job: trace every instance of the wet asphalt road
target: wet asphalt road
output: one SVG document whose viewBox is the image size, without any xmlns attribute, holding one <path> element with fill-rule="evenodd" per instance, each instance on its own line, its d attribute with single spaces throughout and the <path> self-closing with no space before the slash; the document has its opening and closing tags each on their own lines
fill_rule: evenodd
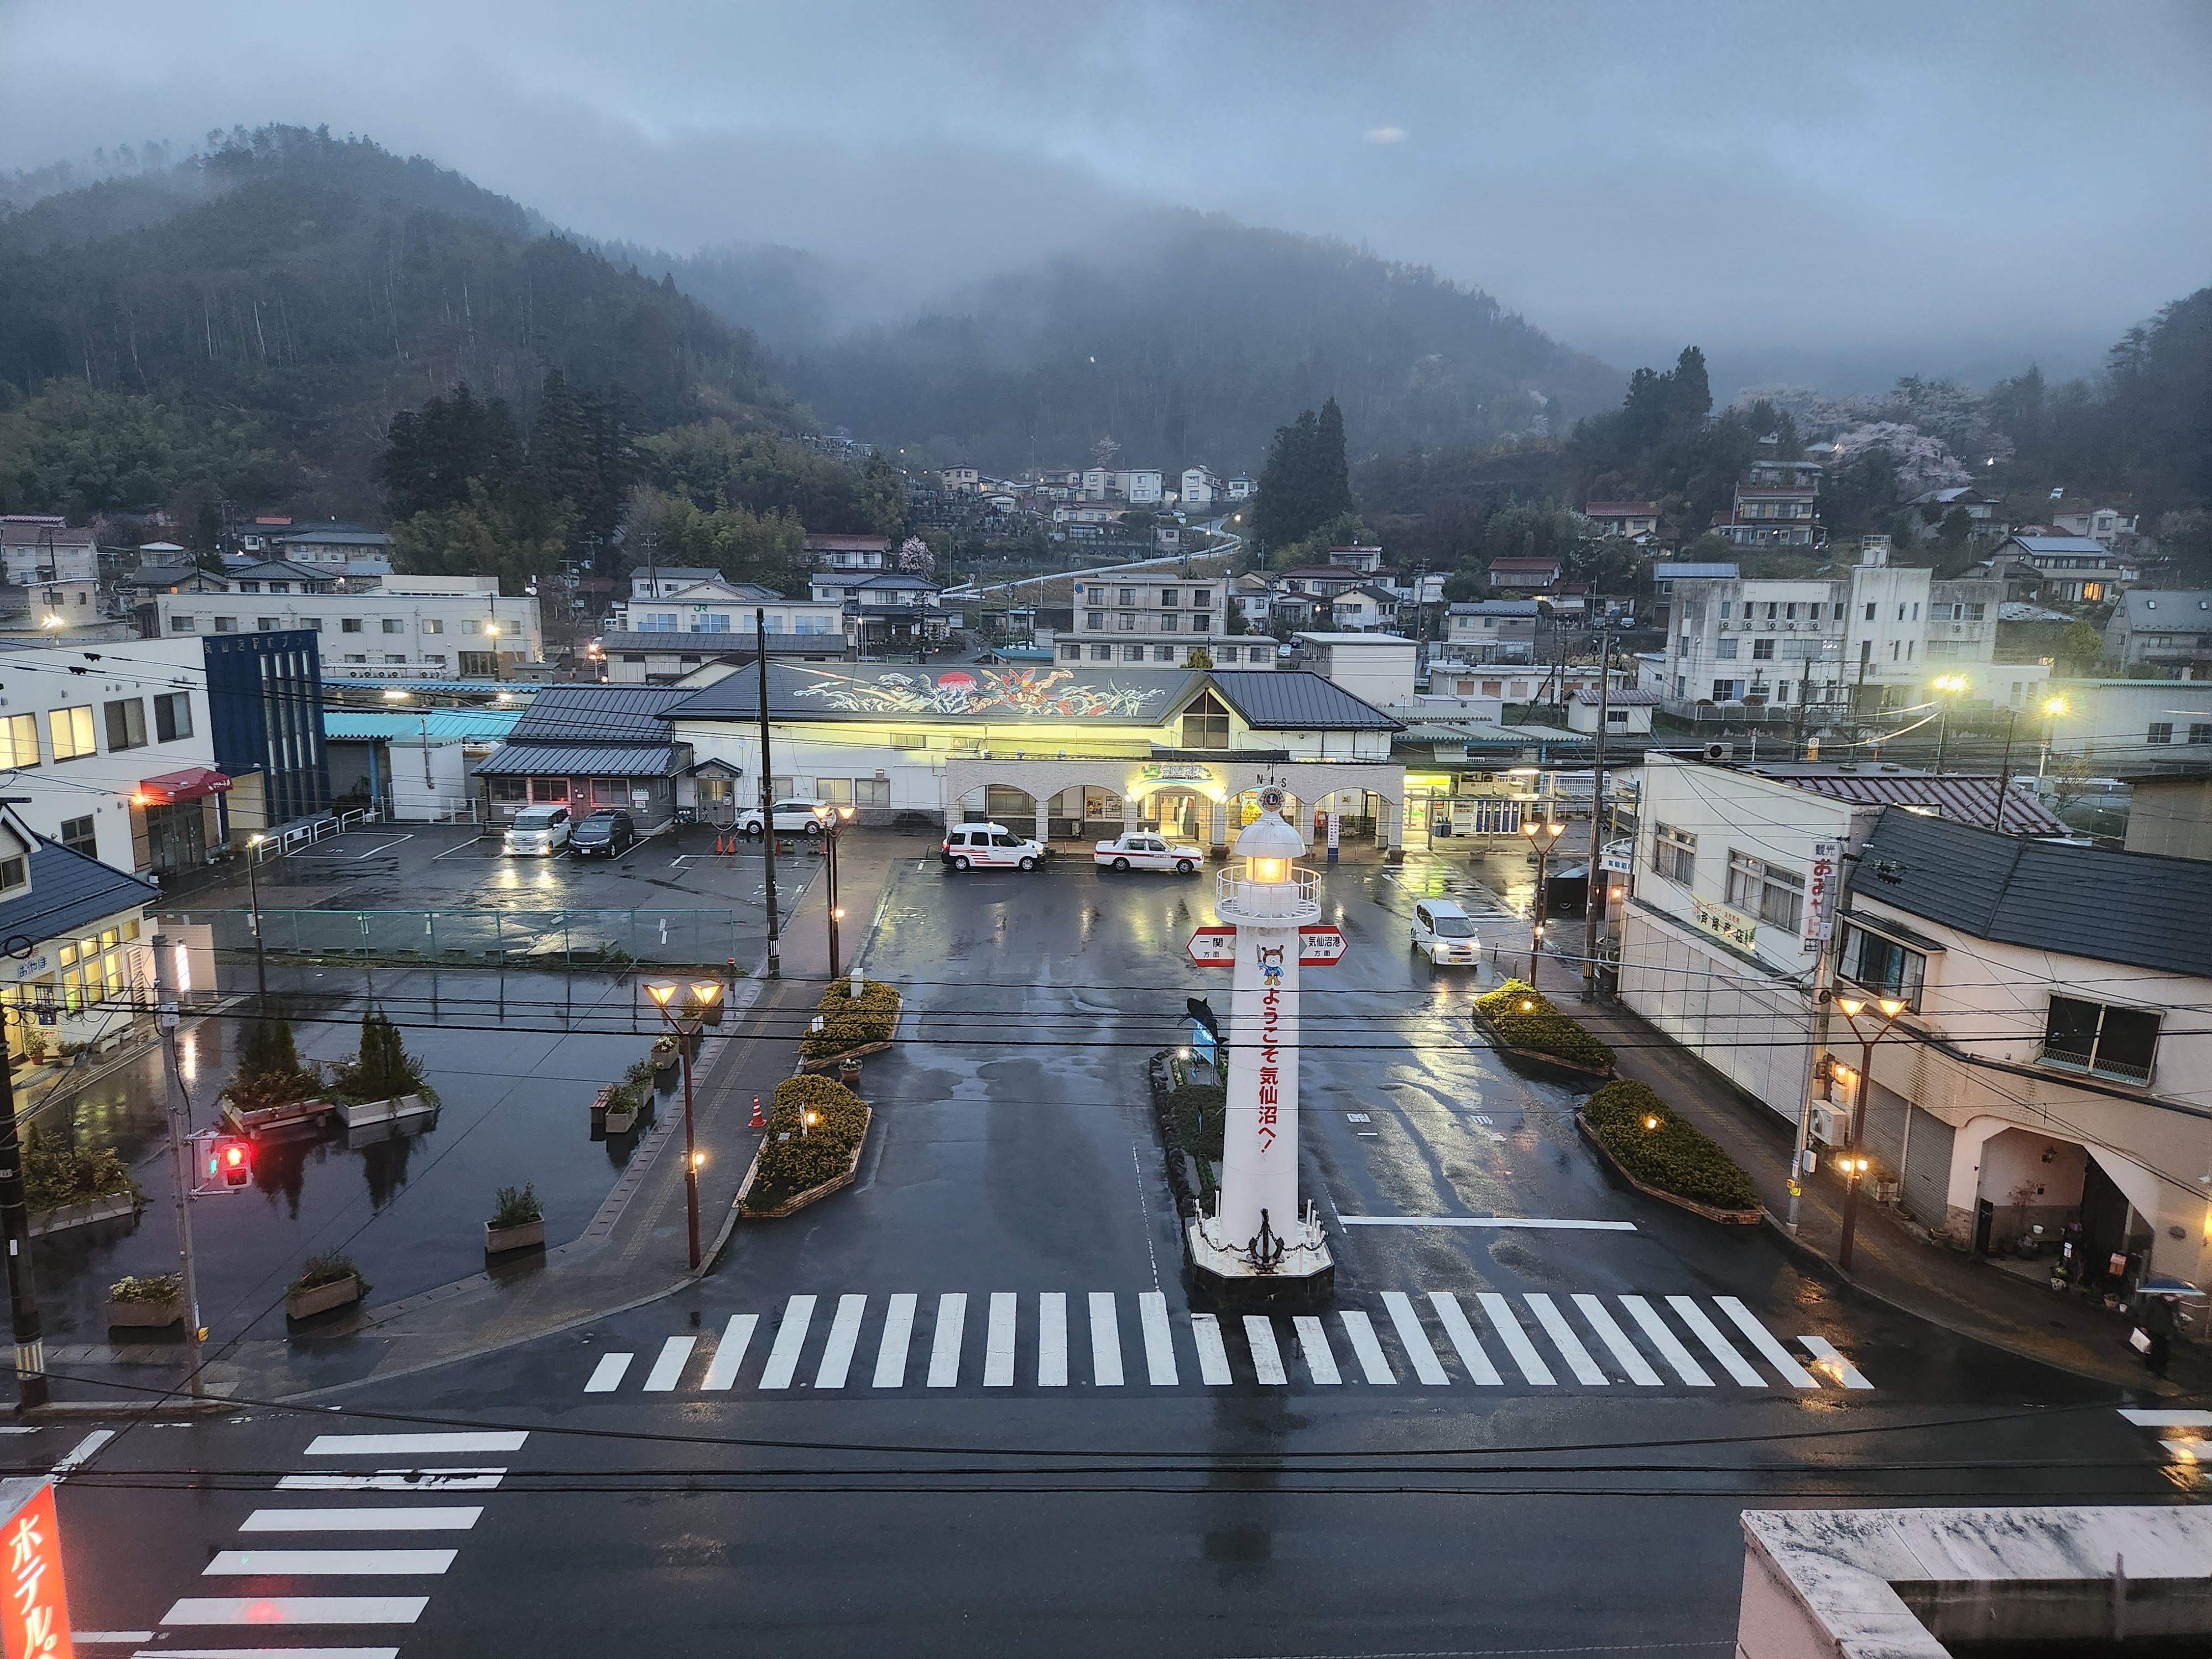
<svg viewBox="0 0 2212 1659">
<path fill-rule="evenodd" d="M 1352 946 L 1342 967 L 1307 975 L 1304 1166 L 1341 1261 L 1338 1306 L 1316 1330 L 1221 1323 L 1223 1382 L 1209 1381 L 1208 1338 L 1176 1285 L 1176 1217 L 1143 1101 L 1146 1056 L 1182 1038 L 1183 996 L 1222 987 L 1182 957 L 1189 928 L 1210 919 L 1210 879 L 1103 876 L 1084 866 L 950 878 L 927 859 L 899 868 L 869 968 L 908 987 L 907 1041 L 866 1074 L 879 1127 L 853 1188 L 787 1221 L 744 1226 L 719 1272 L 684 1293 L 481 1360 L 415 1376 L 310 1415 L 246 1408 L 231 1423 L 132 1431 L 64 1490 L 80 1628 L 158 1631 L 179 1596 L 371 1595 L 404 1626 L 314 1631 L 315 1642 L 398 1641 L 403 1653 L 771 1653 L 1367 1655 L 1552 1650 L 1722 1654 L 1731 1645 L 1745 1508 L 1809 1502 L 2172 1500 L 2186 1486 L 2108 1390 L 1996 1353 L 1808 1279 L 1755 1230 L 1720 1230 L 1609 1185 L 1573 1135 L 1565 1092 L 1516 1077 L 1468 1042 L 1466 981 L 1431 976 L 1406 949 L 1410 898 L 1466 868 L 1417 856 L 1401 871 L 1346 865 L 1325 874 L 1325 902 Z M 216 1584 L 202 1571 L 255 1508 L 320 1504 L 480 1507 L 441 1573 L 326 1579 L 286 1569 Z M 312 1449 L 317 1431 L 404 1432 L 497 1423 L 499 1449 Z M 500 1471 L 316 1497 L 270 1490 L 280 1476 L 428 1468 Z M 1615 1224 L 1593 1231 L 1345 1224 L 1347 1218 L 1503 1216 Z M 1437 1298 L 1462 1311 L 1498 1380 L 1479 1380 Z M 273 1542 L 412 1547 L 433 1540 L 380 1533 Z M 186 1493 L 143 1490 L 201 1466 L 239 1470 Z M 1699 1318 L 1748 1376 L 1735 1376 L 1699 1334 Z M 1507 1322 L 1548 1376 L 1527 1371 Z"/>
</svg>

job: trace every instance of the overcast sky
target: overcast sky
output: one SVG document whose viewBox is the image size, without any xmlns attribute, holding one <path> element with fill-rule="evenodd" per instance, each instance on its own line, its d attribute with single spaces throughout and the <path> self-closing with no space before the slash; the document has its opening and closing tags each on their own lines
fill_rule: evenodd
<svg viewBox="0 0 2212 1659">
<path fill-rule="evenodd" d="M 1556 336 L 1623 365 L 1665 360 L 1689 340 L 1708 348 L 1723 397 L 1746 378 L 1839 382 L 1909 371 L 1996 373 L 2029 357 L 2079 368 L 2123 327 L 2212 280 L 2212 11 L 2206 0 L 1859 0 L 1808 6 L 1577 0 L 1206 3 L 1201 0 L 233 0 L 210 9 L 142 0 L 0 0 L 0 170 L 33 167 L 149 137 L 190 143 L 211 127 L 275 120 L 328 125 L 431 157 L 581 231 L 682 250 L 732 241 L 787 242 L 866 267 L 908 299 L 1107 234 L 1123 208 L 1170 203 L 1347 239 L 1482 287 Z"/>
</svg>

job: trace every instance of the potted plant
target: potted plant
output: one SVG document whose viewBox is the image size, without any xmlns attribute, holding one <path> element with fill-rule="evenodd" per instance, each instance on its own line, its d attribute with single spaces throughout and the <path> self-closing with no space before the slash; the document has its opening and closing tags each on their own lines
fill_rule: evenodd
<svg viewBox="0 0 2212 1659">
<path fill-rule="evenodd" d="M 341 1252 L 331 1251 L 307 1258 L 301 1274 L 288 1286 L 286 1310 L 289 1319 L 298 1321 L 359 1301 L 369 1288 L 351 1261 Z"/>
<path fill-rule="evenodd" d="M 496 1190 L 495 1216 L 485 1224 L 485 1250 L 488 1255 L 544 1246 L 544 1224 L 541 1207 L 531 1183 L 519 1189 L 506 1186 Z"/>
<path fill-rule="evenodd" d="M 180 1276 L 173 1273 L 141 1277 L 126 1276 L 111 1285 L 108 1301 L 108 1323 L 111 1328 L 164 1328 L 179 1322 L 183 1316 Z"/>
<path fill-rule="evenodd" d="M 840 1060 L 838 1069 L 839 1081 L 849 1088 L 857 1085 L 860 1079 L 862 1070 L 862 1062 L 859 1058 L 848 1056 Z"/>
<path fill-rule="evenodd" d="M 665 1034 L 655 1040 L 651 1051 L 651 1066 L 656 1074 L 664 1074 L 675 1070 L 680 1063 L 681 1055 L 678 1040 L 672 1034 Z"/>
<path fill-rule="evenodd" d="M 364 1012 L 358 1058 L 336 1066 L 331 1081 L 343 1121 L 350 1128 L 365 1124 L 399 1121 L 434 1110 L 440 1103 L 436 1091 L 427 1082 L 420 1062 L 406 1052 L 398 1026 L 376 1006 Z"/>
</svg>

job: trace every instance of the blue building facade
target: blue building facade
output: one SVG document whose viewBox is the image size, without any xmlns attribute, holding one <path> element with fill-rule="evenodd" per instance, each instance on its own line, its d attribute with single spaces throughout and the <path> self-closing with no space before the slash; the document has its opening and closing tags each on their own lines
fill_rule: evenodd
<svg viewBox="0 0 2212 1659">
<path fill-rule="evenodd" d="M 318 633 L 304 629 L 209 636 L 204 641 L 210 715 L 216 766 L 234 777 L 258 770 L 264 781 L 267 824 L 237 826 L 247 830 L 272 827 L 328 810 L 332 794 L 325 744 Z"/>
</svg>

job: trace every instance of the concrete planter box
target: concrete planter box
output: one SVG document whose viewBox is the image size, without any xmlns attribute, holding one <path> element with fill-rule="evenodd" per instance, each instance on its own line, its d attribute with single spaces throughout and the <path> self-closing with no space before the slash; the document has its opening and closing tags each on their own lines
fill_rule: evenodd
<svg viewBox="0 0 2212 1659">
<path fill-rule="evenodd" d="M 110 1301 L 107 1304 L 107 1324 L 112 1328 L 164 1328 L 179 1322 L 184 1318 L 181 1295 L 173 1295 L 160 1301 Z"/>
<path fill-rule="evenodd" d="M 103 1195 L 59 1206 L 36 1215 L 31 1220 L 30 1233 L 33 1237 L 105 1221 L 134 1217 L 142 1201 L 137 1194 L 129 1191 Z"/>
<path fill-rule="evenodd" d="M 398 1124 L 432 1115 L 436 1109 L 420 1096 L 413 1095 L 383 1100 L 356 1103 L 339 1102 L 335 1108 L 342 1122 L 349 1130 Z"/>
<path fill-rule="evenodd" d="M 652 1054 L 652 1066 L 656 1075 L 665 1075 L 677 1071 L 680 1066 L 682 1058 L 680 1048 L 655 1048 Z"/>
<path fill-rule="evenodd" d="M 618 1103 L 610 1103 L 604 1113 L 604 1133 L 610 1136 L 628 1133 L 634 1128 L 638 1115 L 635 1109 Z"/>
<path fill-rule="evenodd" d="M 739 1200 L 744 1206 L 741 1213 L 746 1219 L 771 1219 L 788 1216 L 822 1200 L 850 1184 L 856 1176 L 858 1165 L 866 1148 L 868 1131 L 872 1123 L 872 1109 L 868 1109 L 868 1117 L 846 1170 L 821 1184 L 793 1194 L 773 1207 L 753 1207 L 747 1200 L 758 1170 L 758 1153 L 740 1191 Z"/>
<path fill-rule="evenodd" d="M 334 1282 L 309 1289 L 288 1291 L 286 1301 L 287 1317 L 294 1321 L 301 1321 L 356 1302 L 362 1295 L 361 1282 L 357 1276 L 349 1276 Z"/>
<path fill-rule="evenodd" d="M 485 1224 L 485 1253 L 489 1255 L 544 1247 L 545 1237 L 545 1224 L 542 1217 L 538 1219 L 507 1228 L 499 1228 L 489 1223 Z"/>
</svg>

